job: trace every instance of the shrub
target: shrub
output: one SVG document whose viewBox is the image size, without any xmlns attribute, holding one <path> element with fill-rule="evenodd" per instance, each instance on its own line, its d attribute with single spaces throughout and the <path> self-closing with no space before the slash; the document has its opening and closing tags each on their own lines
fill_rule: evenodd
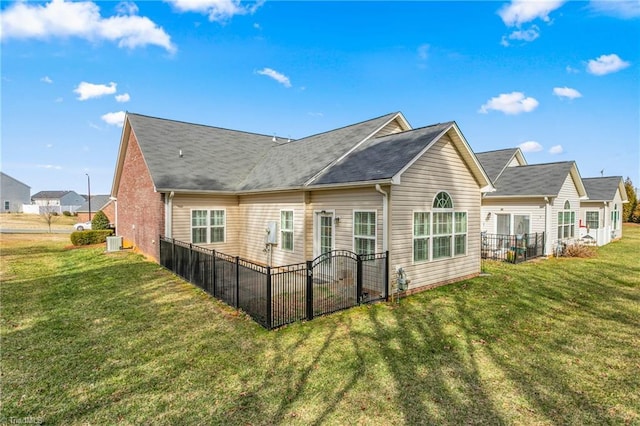
<svg viewBox="0 0 640 426">
<path fill-rule="evenodd" d="M 107 237 L 113 234 L 113 230 L 86 230 L 84 231 L 80 231 L 72 232 L 70 237 L 71 241 L 74 246 L 87 245 L 105 243 Z"/>
<path fill-rule="evenodd" d="M 64 212 L 63 210 L 63 216 L 68 217 L 70 217 L 72 215 L 70 211 L 65 210 Z"/>
<path fill-rule="evenodd" d="M 596 250 L 594 246 L 592 246 L 581 244 L 572 244 L 567 246 L 562 256 L 568 257 L 587 258 L 594 257 L 596 254 Z"/>
<path fill-rule="evenodd" d="M 51 214 L 51 216 L 59 216 L 59 213 L 56 211 L 52 211 Z"/>
<path fill-rule="evenodd" d="M 96 212 L 92 219 L 92 229 L 95 230 L 104 230 L 109 229 L 109 220 L 107 216 L 101 210 Z"/>
</svg>

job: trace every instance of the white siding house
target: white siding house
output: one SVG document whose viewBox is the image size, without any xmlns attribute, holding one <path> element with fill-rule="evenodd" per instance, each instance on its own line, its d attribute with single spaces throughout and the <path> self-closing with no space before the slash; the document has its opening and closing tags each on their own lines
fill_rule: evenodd
<svg viewBox="0 0 640 426">
<path fill-rule="evenodd" d="M 30 203 L 30 187 L 22 182 L 0 171 L 0 200 L 2 203 L 0 213 L 11 213 L 22 212 L 22 205 Z"/>
</svg>

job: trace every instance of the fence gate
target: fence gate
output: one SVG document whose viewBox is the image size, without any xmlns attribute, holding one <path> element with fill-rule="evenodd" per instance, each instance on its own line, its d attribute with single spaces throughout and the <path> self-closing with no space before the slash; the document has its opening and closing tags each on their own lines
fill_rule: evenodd
<svg viewBox="0 0 640 426">
<path fill-rule="evenodd" d="M 358 271 L 359 262 L 356 254 L 349 251 L 331 251 L 321 255 L 311 262 L 310 275 L 312 282 L 312 294 L 313 304 L 307 307 L 307 315 L 311 308 L 313 316 L 329 313 L 349 308 L 358 305 L 358 293 L 357 284 L 361 275 Z"/>
</svg>

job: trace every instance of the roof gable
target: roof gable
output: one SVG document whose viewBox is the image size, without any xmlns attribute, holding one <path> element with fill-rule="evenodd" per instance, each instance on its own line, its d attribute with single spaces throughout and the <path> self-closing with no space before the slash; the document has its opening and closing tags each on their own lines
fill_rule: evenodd
<svg viewBox="0 0 640 426">
<path fill-rule="evenodd" d="M 50 200 L 55 199 L 60 199 L 67 195 L 71 193 L 75 193 L 75 191 L 66 190 L 50 190 L 48 191 L 41 191 L 31 196 L 31 199 L 46 199 Z"/>
<path fill-rule="evenodd" d="M 21 185 L 25 187 L 30 189 L 31 188 L 30 186 L 11 176 L 3 172 L 0 172 L 0 180 L 4 180 L 3 181 L 6 179 L 12 181 Z"/>
<path fill-rule="evenodd" d="M 548 163 L 505 168 L 501 175 L 495 181 L 496 192 L 487 195 L 487 197 L 557 197 L 568 175 L 571 175 L 579 196 L 586 198 L 586 191 L 583 184 L 576 165 L 575 161 L 569 161 L 565 162 Z"/>
<path fill-rule="evenodd" d="M 390 179 L 399 183 L 402 173 L 406 170 L 420 158 L 439 140 L 447 133 L 484 191 L 493 189 L 489 180 L 454 122 L 446 122 L 382 137 L 370 139 L 322 174 L 313 184 L 321 185 L 368 181 L 376 181 Z"/>
<path fill-rule="evenodd" d="M 518 148 L 510 148 L 506 149 L 477 153 L 476 155 L 492 182 L 495 182 L 507 167 L 515 160 L 519 166 L 526 165 L 526 161 L 520 149 Z"/>
<path fill-rule="evenodd" d="M 621 176 L 613 176 L 609 177 L 604 177 L 584 178 L 583 182 L 586 189 L 589 201 L 610 201 L 615 200 L 616 192 L 620 190 L 620 195 L 623 202 L 628 202 L 626 191 L 623 180 Z"/>
</svg>

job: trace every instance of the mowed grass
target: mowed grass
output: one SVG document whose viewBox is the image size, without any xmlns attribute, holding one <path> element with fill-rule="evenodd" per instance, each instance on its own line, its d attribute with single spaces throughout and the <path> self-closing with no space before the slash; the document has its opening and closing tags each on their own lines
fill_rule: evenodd
<svg viewBox="0 0 640 426">
<path fill-rule="evenodd" d="M 67 239 L 48 235 L 36 241 L 23 240 L 25 236 L 2 236 L 2 311 L 1 315 L 2 399 L 0 422 L 29 418 L 49 424 L 167 424 L 311 425 L 326 424 L 640 424 L 640 227 L 624 225 L 624 238 L 599 249 L 596 258 L 542 260 L 518 265 L 491 263 L 486 267 L 490 275 L 423 292 L 394 303 L 368 305 L 269 331 L 156 265 L 132 253 L 104 253 L 104 247 L 69 249 Z"/>
<path fill-rule="evenodd" d="M 39 229 L 48 230 L 48 223 L 43 215 L 19 213 L 0 214 L 0 228 L 7 229 Z M 79 222 L 78 217 L 60 215 L 51 217 L 51 230 L 72 230 L 72 225 Z"/>
</svg>

